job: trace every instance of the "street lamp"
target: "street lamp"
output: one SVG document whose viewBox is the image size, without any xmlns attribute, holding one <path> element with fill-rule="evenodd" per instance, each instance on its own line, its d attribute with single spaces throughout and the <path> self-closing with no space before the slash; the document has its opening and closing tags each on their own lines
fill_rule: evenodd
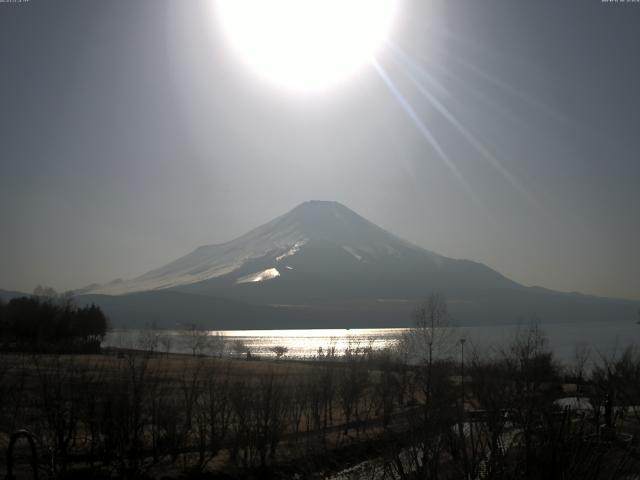
<svg viewBox="0 0 640 480">
<path fill-rule="evenodd" d="M 464 412 L 464 346 L 466 341 L 465 337 L 460 339 L 461 351 L 461 376 L 462 398 L 462 406 Z"/>
<path fill-rule="evenodd" d="M 464 379 L 464 347 L 466 340 L 463 336 L 461 339 L 460 337 L 461 355 L 461 366 L 460 370 L 461 376 L 461 396 L 460 419 L 460 427 L 461 443 L 465 473 L 465 480 L 469 479 L 469 466 L 464 428 L 465 414 L 465 402 Z M 471 424 L 469 424 L 469 432 L 472 436 Z"/>
</svg>

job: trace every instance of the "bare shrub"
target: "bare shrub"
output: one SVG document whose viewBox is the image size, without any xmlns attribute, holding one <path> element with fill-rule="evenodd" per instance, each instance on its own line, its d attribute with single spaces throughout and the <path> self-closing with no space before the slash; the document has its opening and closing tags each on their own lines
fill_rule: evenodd
<svg viewBox="0 0 640 480">
<path fill-rule="evenodd" d="M 270 348 L 270 351 L 275 355 L 278 360 L 285 356 L 288 352 L 288 347 L 279 345 L 278 346 L 274 346 Z"/>
</svg>

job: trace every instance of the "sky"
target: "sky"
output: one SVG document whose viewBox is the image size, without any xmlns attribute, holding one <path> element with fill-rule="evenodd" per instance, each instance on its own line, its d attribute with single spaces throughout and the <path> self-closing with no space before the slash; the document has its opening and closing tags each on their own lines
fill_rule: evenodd
<svg viewBox="0 0 640 480">
<path fill-rule="evenodd" d="M 257 76 L 230 49 L 209 0 L 34 0 L 0 4 L 0 288 L 30 291 L 39 283 L 63 290 L 139 275 L 204 245 L 228 241 L 310 199 L 337 200 L 391 232 L 442 255 L 479 261 L 524 285 L 640 300 L 640 3 L 591 0 L 402 0 L 388 41 L 374 62 L 329 90 L 310 95 L 286 90 Z"/>
</svg>

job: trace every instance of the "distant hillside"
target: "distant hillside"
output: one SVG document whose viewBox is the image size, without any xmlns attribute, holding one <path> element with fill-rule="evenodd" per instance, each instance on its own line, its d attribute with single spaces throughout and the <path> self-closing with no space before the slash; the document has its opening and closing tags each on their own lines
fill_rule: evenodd
<svg viewBox="0 0 640 480">
<path fill-rule="evenodd" d="M 3 302 L 7 302 L 13 298 L 28 296 L 31 295 L 26 293 L 16 291 L 4 290 L 0 289 L 0 298 Z"/>
<path fill-rule="evenodd" d="M 254 305 L 221 298 L 170 291 L 152 291 L 117 296 L 101 295 L 80 295 L 76 300 L 80 305 L 95 304 L 107 312 L 113 327 L 143 328 L 149 326 L 156 326 L 160 328 L 180 328 L 192 324 L 213 329 L 276 329 L 317 327 L 330 328 L 345 328 L 349 326 L 388 326 L 388 310 L 372 311 L 355 311 L 351 308 L 336 306 L 324 308 L 310 308 L 302 306 L 290 307 L 279 307 L 264 305 Z"/>
</svg>

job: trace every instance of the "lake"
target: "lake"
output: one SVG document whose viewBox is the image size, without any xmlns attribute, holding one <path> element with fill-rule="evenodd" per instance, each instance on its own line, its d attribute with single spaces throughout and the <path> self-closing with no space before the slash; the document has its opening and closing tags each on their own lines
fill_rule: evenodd
<svg viewBox="0 0 640 480">
<path fill-rule="evenodd" d="M 312 358 L 317 355 L 320 348 L 324 354 L 333 347 L 337 355 L 342 355 L 347 348 L 368 347 L 378 350 L 394 346 L 407 328 L 378 328 L 374 329 L 316 329 L 294 330 L 242 330 L 208 331 L 209 336 L 199 347 L 199 353 L 211 355 L 218 351 L 219 339 L 224 339 L 225 351 L 230 352 L 237 350 L 240 343 L 254 355 L 262 357 L 273 357 L 272 347 L 287 346 L 287 358 Z M 539 324 L 548 339 L 549 345 L 559 360 L 570 363 L 577 348 L 589 348 L 593 357 L 616 353 L 631 345 L 640 345 L 640 325 L 630 321 L 604 322 Z M 157 338 L 156 350 L 176 353 L 192 353 L 193 335 L 202 335 L 182 330 L 143 331 L 139 330 L 114 330 L 107 335 L 103 343 L 104 347 L 135 348 L 143 349 Z M 451 343 L 460 338 L 466 338 L 465 351 L 492 352 L 506 347 L 520 329 L 528 328 L 528 324 L 513 325 L 467 326 L 453 328 L 451 334 Z"/>
</svg>

